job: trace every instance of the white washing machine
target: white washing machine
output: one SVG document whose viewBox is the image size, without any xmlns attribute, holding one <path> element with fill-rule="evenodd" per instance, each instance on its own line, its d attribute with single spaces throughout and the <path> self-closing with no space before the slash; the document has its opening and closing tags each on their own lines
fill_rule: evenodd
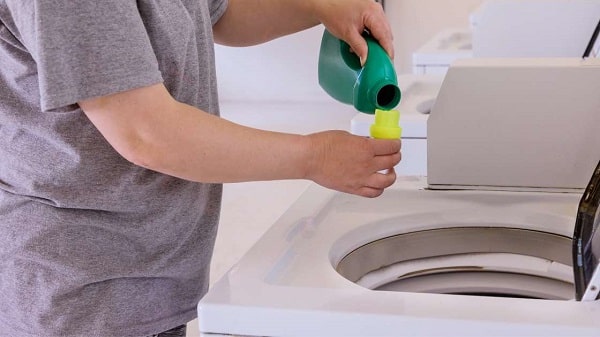
<svg viewBox="0 0 600 337">
<path fill-rule="evenodd" d="M 309 189 L 228 274 L 215 285 L 199 304 L 199 329 L 207 336 L 214 334 L 253 336 L 537 336 L 598 336 L 600 332 L 600 302 L 574 302 L 573 272 L 571 266 L 571 238 L 580 194 L 574 193 L 502 192 L 492 191 L 429 191 L 423 178 L 402 177 L 394 187 L 376 199 L 366 199 L 337 193 L 315 186 Z"/>
<path fill-rule="evenodd" d="M 208 293 L 198 304 L 199 326 L 203 335 L 282 336 L 600 336 L 600 301 L 575 301 L 572 239 L 580 200 L 600 157 L 600 97 L 596 94 L 600 83 L 600 64 L 568 60 L 499 60 L 486 62 L 473 60 L 450 67 L 428 121 L 428 176 L 403 176 L 379 198 L 369 199 L 334 192 L 315 185 L 311 186 L 253 247 Z M 547 79 L 552 78 L 552 88 L 563 94 L 552 96 L 544 95 Z M 508 164 L 497 164 L 502 159 L 509 160 L 521 171 L 514 175 Z M 562 116 L 566 102 L 571 104 L 568 117 Z M 559 126 L 566 137 L 554 137 Z M 563 160 L 573 160 L 574 165 L 561 166 Z M 466 158 L 469 152 L 478 156 L 469 162 Z M 491 145 L 481 137 L 498 140 Z M 448 153 L 456 153 L 457 160 L 448 157 Z M 492 117 L 502 113 L 502 120 Z"/>
</svg>

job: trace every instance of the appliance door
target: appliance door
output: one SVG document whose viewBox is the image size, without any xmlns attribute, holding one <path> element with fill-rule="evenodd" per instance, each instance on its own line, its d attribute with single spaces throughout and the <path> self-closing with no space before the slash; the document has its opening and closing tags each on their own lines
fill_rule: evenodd
<svg viewBox="0 0 600 337">
<path fill-rule="evenodd" d="M 600 259 L 600 235 L 598 235 L 598 228 L 600 224 L 600 162 L 599 162 L 587 186 L 580 202 L 575 227 L 573 241 L 573 257 L 574 279 L 576 287 L 576 300 L 596 300 L 600 289 L 596 277 L 600 277 L 599 261 Z"/>
</svg>

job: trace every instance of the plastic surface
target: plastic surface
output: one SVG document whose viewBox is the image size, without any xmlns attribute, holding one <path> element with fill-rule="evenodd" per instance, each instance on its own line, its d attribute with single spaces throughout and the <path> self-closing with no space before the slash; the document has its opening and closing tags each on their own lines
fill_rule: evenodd
<svg viewBox="0 0 600 337">
<path fill-rule="evenodd" d="M 588 302 L 386 291 L 372 291 L 351 282 L 339 274 L 334 267 L 346 256 L 357 248 L 398 234 L 423 232 L 443 228 L 467 228 L 471 227 L 512 228 L 529 231 L 549 233 L 567 238 L 571 235 L 580 194 L 568 193 L 499 192 L 483 191 L 428 191 L 425 178 L 399 176 L 397 181 L 380 198 L 370 199 L 340 193 L 312 184 L 291 208 L 287 210 L 226 275 L 214 284 L 198 305 L 198 323 L 200 332 L 247 336 L 459 336 L 600 336 L 600 301 Z M 404 252 L 426 251 L 436 249 L 416 242 L 412 245 L 399 247 Z M 555 261 L 547 261 L 548 266 L 538 270 L 545 274 L 557 267 Z M 488 241 L 481 244 L 482 249 L 489 249 Z M 386 254 L 372 257 L 384 261 Z M 449 258 L 461 258 L 465 256 L 445 256 Z"/>
<path fill-rule="evenodd" d="M 332 97 L 340 102 L 352 105 L 359 111 L 370 114 L 374 114 L 376 109 L 391 110 L 399 104 L 401 97 L 401 92 L 398 86 L 397 77 L 393 63 L 385 51 L 374 38 L 368 35 L 364 35 L 368 45 L 368 55 L 364 67 L 361 66 L 359 57 L 352 52 L 348 44 L 338 39 L 325 29 L 322 39 L 318 64 L 319 83 L 324 90 Z"/>
<path fill-rule="evenodd" d="M 589 178 L 600 158 L 600 113 L 600 94 L 600 59 L 592 58 L 584 59 L 578 58 L 482 58 L 462 59 L 454 62 L 445 78 L 427 123 L 427 172 L 430 188 L 502 188 L 538 190 L 574 191 L 582 192 L 588 184 Z"/>
<path fill-rule="evenodd" d="M 400 115 L 399 111 L 395 110 L 384 110 L 376 109 L 374 123 L 370 127 L 370 137 L 377 139 L 400 139 L 401 137 L 402 130 L 399 125 L 399 121 Z"/>
</svg>

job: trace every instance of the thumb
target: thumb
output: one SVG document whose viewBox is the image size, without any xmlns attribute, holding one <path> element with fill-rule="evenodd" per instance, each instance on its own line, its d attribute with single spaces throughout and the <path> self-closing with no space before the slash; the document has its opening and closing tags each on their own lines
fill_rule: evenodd
<svg viewBox="0 0 600 337">
<path fill-rule="evenodd" d="M 394 154 L 400 152 L 401 148 L 401 141 L 399 140 L 377 139 L 373 139 L 371 138 L 369 139 L 372 144 L 375 156 Z"/>
</svg>

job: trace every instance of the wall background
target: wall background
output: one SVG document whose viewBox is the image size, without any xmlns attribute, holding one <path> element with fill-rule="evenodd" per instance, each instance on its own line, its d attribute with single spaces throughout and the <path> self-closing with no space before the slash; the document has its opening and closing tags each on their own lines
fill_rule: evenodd
<svg viewBox="0 0 600 337">
<path fill-rule="evenodd" d="M 319 48 L 323 27 L 319 26 L 311 29 L 258 46 L 241 48 L 217 46 L 216 51 L 218 79 L 221 100 L 225 102 L 230 101 L 279 101 L 316 100 L 333 100 L 323 92 L 317 81 L 317 69 Z M 386 13 L 393 29 L 396 56 L 394 61 L 398 73 L 411 73 L 411 53 L 444 28 L 466 28 L 469 24 L 469 14 L 481 4 L 483 0 L 387 0 L 386 5 Z"/>
<path fill-rule="evenodd" d="M 449 28 L 469 28 L 469 14 L 482 4 L 483 0 L 387 0 L 385 4 L 387 17 L 391 22 L 395 40 L 395 50 L 397 54 L 395 62 L 398 73 L 404 73 L 411 72 L 412 64 L 412 53 L 442 29 Z"/>
</svg>

